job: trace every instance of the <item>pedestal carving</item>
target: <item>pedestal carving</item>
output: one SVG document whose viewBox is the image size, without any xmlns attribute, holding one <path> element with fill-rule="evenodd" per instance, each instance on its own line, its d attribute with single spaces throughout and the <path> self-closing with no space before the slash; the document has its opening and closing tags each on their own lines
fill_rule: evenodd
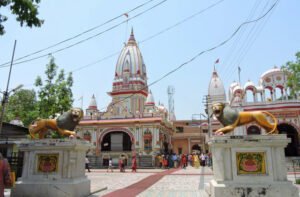
<svg viewBox="0 0 300 197">
<path fill-rule="evenodd" d="M 24 152 L 24 162 L 22 176 L 16 183 L 16 187 L 12 191 L 12 196 L 33 197 L 47 196 L 70 197 L 79 197 L 88 196 L 90 193 L 90 180 L 85 175 L 85 158 L 86 152 L 89 148 L 89 144 L 85 141 L 73 139 L 44 139 L 42 140 L 29 140 L 21 143 L 19 149 Z"/>
<path fill-rule="evenodd" d="M 252 196 L 271 197 L 280 197 L 285 196 L 294 197 L 299 196 L 298 190 L 291 182 L 287 180 L 287 174 L 285 160 L 284 149 L 290 140 L 285 135 L 249 135 L 245 136 L 215 136 L 208 142 L 211 148 L 212 153 L 214 176 L 213 180 L 206 185 L 205 190 L 208 196 L 215 197 L 248 197 Z"/>
</svg>

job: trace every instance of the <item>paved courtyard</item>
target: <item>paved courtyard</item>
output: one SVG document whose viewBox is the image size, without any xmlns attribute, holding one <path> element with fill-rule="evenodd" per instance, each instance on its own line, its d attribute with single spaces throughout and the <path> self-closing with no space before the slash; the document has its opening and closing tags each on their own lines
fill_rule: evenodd
<svg viewBox="0 0 300 197">
<path fill-rule="evenodd" d="M 185 169 L 172 169 L 168 170 L 158 169 L 138 169 L 138 173 L 133 173 L 128 168 L 125 173 L 121 173 L 116 169 L 112 172 L 108 172 L 103 169 L 92 169 L 92 173 L 85 173 L 91 181 L 91 191 L 93 194 L 89 197 L 97 197 L 101 196 L 112 197 L 131 197 L 135 196 L 142 197 L 157 197 L 155 196 L 164 197 L 204 197 L 204 185 L 210 181 L 213 177 L 212 170 L 208 167 L 196 169 L 189 166 Z M 293 182 L 295 181 L 295 174 L 289 171 L 288 179 Z M 10 191 L 6 189 L 5 196 L 10 197 Z M 296 178 L 300 178 L 300 174 L 296 174 Z M 300 192 L 300 188 L 298 185 L 299 190 Z"/>
<path fill-rule="evenodd" d="M 120 173 L 117 169 L 112 173 L 102 169 L 95 169 L 90 173 L 86 173 L 91 180 L 91 192 L 104 189 L 91 195 L 93 197 L 103 196 L 110 197 L 118 196 L 127 197 L 133 196 L 144 197 L 153 197 L 157 196 L 162 197 L 200 197 L 204 196 L 204 184 L 209 182 L 213 177 L 212 170 L 207 167 L 196 169 L 189 166 L 185 169 L 173 169 L 169 170 L 155 169 L 141 169 L 136 173 L 132 173 L 128 168 L 125 173 Z M 289 173 L 288 178 L 289 180 L 294 181 L 295 177 L 293 173 Z M 296 177 L 300 177 L 299 173 Z"/>
</svg>

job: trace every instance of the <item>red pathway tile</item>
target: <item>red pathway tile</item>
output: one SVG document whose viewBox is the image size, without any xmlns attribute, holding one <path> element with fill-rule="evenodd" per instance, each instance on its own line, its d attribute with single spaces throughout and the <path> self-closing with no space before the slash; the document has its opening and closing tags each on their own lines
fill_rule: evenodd
<svg viewBox="0 0 300 197">
<path fill-rule="evenodd" d="M 144 191 L 148 188 L 154 184 L 166 175 L 168 175 L 178 170 L 179 170 L 179 168 L 177 169 L 172 169 L 157 173 L 148 177 L 144 179 L 125 188 L 114 191 L 103 196 L 106 197 L 121 197 L 119 196 L 126 197 L 132 197 L 136 196 L 140 193 Z"/>
</svg>

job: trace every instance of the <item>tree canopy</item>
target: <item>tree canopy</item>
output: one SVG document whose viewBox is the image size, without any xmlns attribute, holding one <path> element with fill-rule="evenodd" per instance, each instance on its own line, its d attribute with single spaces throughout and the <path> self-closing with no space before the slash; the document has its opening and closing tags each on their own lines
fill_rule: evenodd
<svg viewBox="0 0 300 197">
<path fill-rule="evenodd" d="M 35 82 L 36 87 L 39 87 L 38 94 L 38 101 L 39 117 L 44 118 L 49 118 L 50 116 L 54 117 L 58 113 L 62 113 L 70 109 L 72 105 L 73 101 L 73 96 L 71 88 L 73 84 L 73 80 L 72 73 L 69 74 L 66 80 L 64 70 L 60 70 L 60 71 L 57 77 L 57 71 L 58 67 L 55 63 L 54 57 L 52 57 L 46 67 L 47 67 L 45 72 L 46 76 L 44 83 L 43 83 L 42 79 L 39 75 Z"/>
<path fill-rule="evenodd" d="M 20 24 L 21 26 L 25 25 L 29 27 L 40 27 L 43 23 L 44 21 L 38 18 L 38 5 L 40 2 L 40 0 L 0 0 L 0 8 L 5 7 L 9 9 L 13 15 L 16 15 L 16 19 Z M 5 29 L 3 24 L 6 20 L 7 22 L 8 17 L 0 13 L 0 35 L 2 35 L 5 33 Z"/>
<path fill-rule="evenodd" d="M 297 52 L 295 56 L 296 56 L 296 60 L 294 61 L 289 61 L 284 65 L 282 66 L 282 70 L 285 71 L 288 77 L 287 81 L 287 85 L 290 89 L 291 90 L 290 92 L 291 96 L 299 96 L 300 88 L 300 52 Z"/>
<path fill-rule="evenodd" d="M 33 90 L 22 89 L 17 91 L 9 97 L 9 102 L 8 102 L 4 118 L 4 120 L 8 122 L 15 119 L 19 118 L 23 123 L 26 128 L 33 120 L 37 118 L 38 114 L 38 112 L 36 106 L 37 102 L 36 98 L 36 94 L 34 90 Z"/>
</svg>

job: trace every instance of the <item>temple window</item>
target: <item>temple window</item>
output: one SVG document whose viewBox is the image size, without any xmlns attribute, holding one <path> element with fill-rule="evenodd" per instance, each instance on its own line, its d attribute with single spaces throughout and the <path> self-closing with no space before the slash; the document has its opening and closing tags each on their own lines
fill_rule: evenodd
<svg viewBox="0 0 300 197">
<path fill-rule="evenodd" d="M 151 151 L 152 149 L 152 134 L 148 128 L 144 133 L 144 150 L 146 150 Z"/>
</svg>

